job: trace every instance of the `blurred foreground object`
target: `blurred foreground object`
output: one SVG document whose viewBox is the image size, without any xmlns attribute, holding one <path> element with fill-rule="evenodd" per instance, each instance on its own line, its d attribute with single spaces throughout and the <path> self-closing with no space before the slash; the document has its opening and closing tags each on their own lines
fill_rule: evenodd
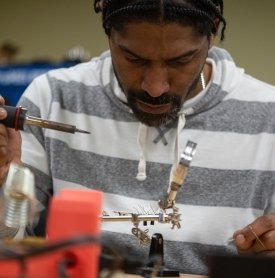
<svg viewBox="0 0 275 278">
<path fill-rule="evenodd" d="M 8 245 L 3 241 L 0 246 L 0 273 L 5 274 L 5 278 L 12 278 L 19 277 L 32 278 L 43 277 L 48 278 L 69 277 L 96 278 L 98 271 L 98 261 L 100 254 L 99 238 L 100 230 L 100 218 L 102 199 L 102 193 L 97 191 L 87 190 L 62 190 L 59 195 L 52 198 L 49 209 L 49 216 L 47 224 L 47 232 L 48 236 L 45 242 L 38 240 L 30 240 L 13 244 L 9 241 Z M 13 250 L 9 247 L 9 246 L 13 246 Z M 16 252 L 19 248 L 20 252 Z"/>
<path fill-rule="evenodd" d="M 4 184 L 5 210 L 5 226 L 12 228 L 19 228 L 22 226 L 27 226 L 30 220 L 31 210 L 31 205 L 35 198 L 35 181 L 33 173 L 27 168 L 16 164 L 11 164 L 8 173 L 6 180 Z"/>
<path fill-rule="evenodd" d="M 274 257 L 270 257 L 262 255 L 254 256 L 230 256 L 214 255 L 210 260 L 210 278 L 275 278 L 275 261 Z"/>
<path fill-rule="evenodd" d="M 19 51 L 19 47 L 12 43 L 8 42 L 4 42 L 1 46 L 0 44 L 0 66 L 4 66 L 12 64 L 14 62 L 15 58 Z"/>
<path fill-rule="evenodd" d="M 65 62 L 73 62 L 78 63 L 85 62 L 91 59 L 91 55 L 89 51 L 83 47 L 79 45 L 80 46 L 76 46 L 68 50 L 66 54 L 65 55 Z"/>
</svg>

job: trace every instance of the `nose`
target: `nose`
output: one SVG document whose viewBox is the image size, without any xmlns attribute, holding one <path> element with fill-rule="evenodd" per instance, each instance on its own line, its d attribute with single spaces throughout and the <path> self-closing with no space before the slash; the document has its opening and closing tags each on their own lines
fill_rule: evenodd
<svg viewBox="0 0 275 278">
<path fill-rule="evenodd" d="M 166 68 L 161 66 L 152 66 L 148 68 L 147 68 L 144 74 L 141 86 L 142 90 L 146 91 L 150 96 L 154 97 L 158 97 L 165 93 L 169 92 L 170 88 L 168 77 L 168 73 Z"/>
</svg>

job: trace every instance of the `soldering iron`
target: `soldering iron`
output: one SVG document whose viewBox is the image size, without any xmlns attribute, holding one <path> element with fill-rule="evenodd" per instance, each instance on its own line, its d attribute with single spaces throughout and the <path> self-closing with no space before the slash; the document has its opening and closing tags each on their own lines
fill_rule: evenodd
<svg viewBox="0 0 275 278">
<path fill-rule="evenodd" d="M 4 124 L 5 126 L 9 128 L 13 128 L 16 130 L 24 130 L 24 125 L 29 125 L 44 128 L 56 130 L 69 133 L 74 133 L 78 132 L 81 133 L 90 134 L 90 132 L 76 128 L 76 126 L 62 123 L 58 122 L 45 120 L 37 117 L 29 116 L 27 113 L 27 109 L 20 106 L 16 107 L 8 106 L 2 105 L 4 106 L 0 106 L 0 107 L 4 108 L 7 112 L 7 116 L 4 120 L 0 120 L 0 124 Z"/>
</svg>

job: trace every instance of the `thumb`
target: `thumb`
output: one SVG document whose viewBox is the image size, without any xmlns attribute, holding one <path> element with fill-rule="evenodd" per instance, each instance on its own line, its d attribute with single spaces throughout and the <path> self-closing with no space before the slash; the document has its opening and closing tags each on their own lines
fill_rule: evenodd
<svg viewBox="0 0 275 278">
<path fill-rule="evenodd" d="M 251 247 L 251 243 L 247 240 L 246 240 L 245 236 L 241 233 L 239 234 L 234 235 L 236 234 L 234 234 L 233 238 L 235 239 L 235 243 L 237 248 L 241 250 L 246 250 L 250 248 Z"/>
<path fill-rule="evenodd" d="M 254 253 L 253 250 L 253 241 L 249 240 L 251 239 L 246 238 L 246 236 L 243 230 L 237 230 L 233 235 L 234 240 L 239 253 L 244 254 L 250 254 Z"/>
</svg>

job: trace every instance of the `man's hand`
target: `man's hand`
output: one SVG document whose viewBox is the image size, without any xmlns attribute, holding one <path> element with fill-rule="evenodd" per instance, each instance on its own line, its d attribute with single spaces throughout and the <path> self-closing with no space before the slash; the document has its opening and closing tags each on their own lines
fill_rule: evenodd
<svg viewBox="0 0 275 278">
<path fill-rule="evenodd" d="M 270 214 L 259 217 L 253 222 L 241 230 L 236 231 L 233 236 L 239 253 L 242 254 L 258 254 L 275 256 L 275 214 Z"/>
<path fill-rule="evenodd" d="M 0 124 L 0 187 L 2 184 L 2 180 L 4 176 L 8 169 L 11 162 L 20 163 L 21 161 L 21 138 L 20 133 L 12 129 L 7 128 L 2 124 Z M 4 119 L 7 115 L 5 110 L 1 107 L 4 103 L 4 99 L 0 96 L 0 120 Z"/>
</svg>

